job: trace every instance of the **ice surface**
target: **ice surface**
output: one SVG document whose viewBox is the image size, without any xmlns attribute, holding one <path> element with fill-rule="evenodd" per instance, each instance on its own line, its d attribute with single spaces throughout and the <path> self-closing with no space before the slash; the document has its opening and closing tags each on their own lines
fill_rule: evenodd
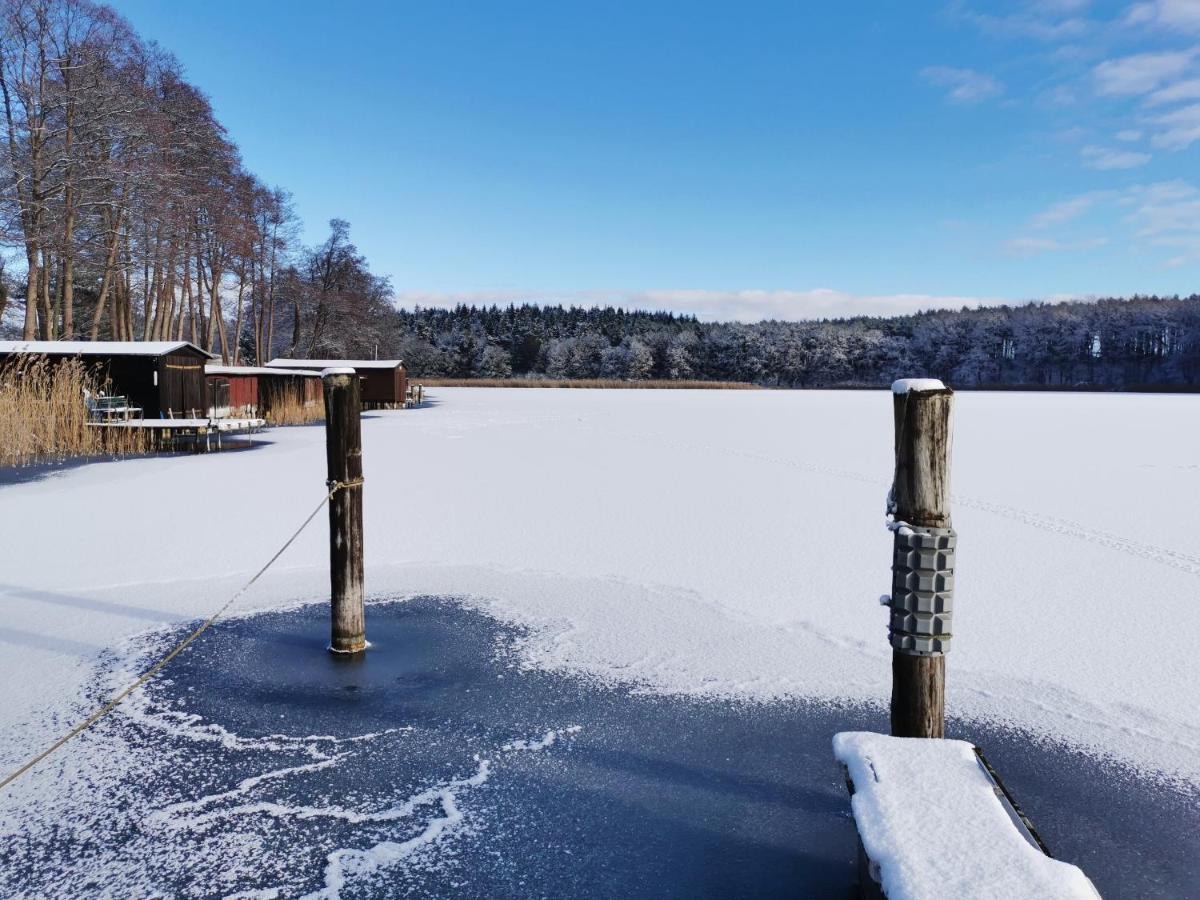
<svg viewBox="0 0 1200 900">
<path fill-rule="evenodd" d="M 1078 867 L 1048 857 L 1021 836 L 1001 804 L 972 747 L 967 741 L 896 738 L 864 731 L 836 734 L 833 743 L 835 757 L 846 766 L 854 787 L 852 806 L 860 837 L 869 858 L 879 866 L 883 891 L 890 900 L 956 900 L 963 897 L 1002 900 L 1018 897 L 1098 899 L 1098 893 Z"/>
<path fill-rule="evenodd" d="M 888 589 L 892 536 L 878 526 L 882 496 L 891 480 L 892 409 L 888 392 L 558 391 L 435 388 L 428 409 L 366 414 L 363 420 L 367 591 L 373 595 L 460 595 L 477 608 L 531 630 L 520 651 L 525 667 L 583 673 L 659 691 L 718 697 L 847 699 L 885 705 L 891 681 L 885 610 L 863 600 Z M 1195 607 L 1200 551 L 1186 498 L 1200 492 L 1200 397 L 1001 393 L 956 395 L 955 526 L 959 534 L 954 649 L 948 659 L 948 710 L 953 714 L 1021 728 L 1192 786 L 1200 782 L 1200 679 L 1187 678 L 1200 636 Z M 0 583 L 0 675 L 7 687 L 0 708 L 0 765 L 9 770 L 79 719 L 81 696 L 100 653 L 148 627 L 206 616 L 243 584 L 320 500 L 326 475 L 321 427 L 271 429 L 246 452 L 139 459 L 63 468 L 0 487 L 3 579 Z M 241 602 L 242 609 L 327 597 L 327 525 L 321 515 Z M 56 768 L 49 765 L 30 789 L 51 785 Z M 167 503 L 188 514 L 163 516 Z"/>
</svg>

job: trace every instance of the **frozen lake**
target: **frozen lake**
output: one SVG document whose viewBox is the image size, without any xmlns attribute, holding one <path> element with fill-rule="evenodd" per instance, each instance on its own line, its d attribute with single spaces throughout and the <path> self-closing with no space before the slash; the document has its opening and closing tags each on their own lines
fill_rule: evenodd
<svg viewBox="0 0 1200 900">
<path fill-rule="evenodd" d="M 211 633 L 124 715 L 104 725 L 87 747 L 101 777 L 89 779 L 88 793 L 29 815 L 0 882 L 5 894 L 110 891 L 121 895 L 237 893 L 258 896 L 584 896 L 607 897 L 856 896 L 855 833 L 845 785 L 829 751 L 833 733 L 847 728 L 887 730 L 883 710 L 864 706 L 665 697 L 520 667 L 516 656 L 523 634 L 451 601 L 417 598 L 369 607 L 373 649 L 361 660 L 334 659 L 325 651 L 328 611 L 324 604 L 230 620 Z M 1049 743 L 952 720 L 949 728 L 984 743 L 1057 857 L 1083 865 L 1105 896 L 1186 896 L 1198 875 L 1200 809 L 1185 796 Z M 185 632 L 176 628 L 109 662 L 95 692 L 99 699 Z M 1145 824 L 1159 817 L 1171 822 L 1177 839 L 1168 842 Z"/>
<path fill-rule="evenodd" d="M 556 716 L 496 720 L 467 742 L 427 750 L 408 780 L 347 806 L 410 797 L 442 779 L 470 780 L 474 753 L 580 725 L 544 750 L 503 754 L 523 783 L 550 794 L 546 772 L 571 760 L 572 785 L 592 754 L 629 752 L 620 722 L 669 722 L 633 773 L 667 797 L 684 773 L 660 767 L 670 735 L 693 733 L 692 713 L 747 728 L 745 739 L 726 738 L 731 755 L 763 760 L 758 774 L 702 756 L 698 795 L 737 796 L 752 809 L 757 787 L 783 785 L 829 816 L 829 830 L 810 834 L 789 808 L 758 798 L 809 851 L 811 870 L 837 881 L 841 857 L 831 847 L 849 809 L 828 752 L 828 732 L 881 725 L 890 676 L 885 614 L 875 600 L 889 585 L 890 539 L 881 518 L 891 467 L 891 397 L 885 392 L 713 392 L 437 389 L 430 409 L 373 414 L 363 422 L 368 591 L 375 597 L 452 596 L 475 625 L 517 626 L 479 666 L 507 664 L 540 685 L 588 685 L 573 709 L 562 687 L 545 687 Z M 1149 808 L 1162 813 L 1160 884 L 1138 883 L 1138 895 L 1196 882 L 1194 826 L 1177 830 L 1195 808 L 1200 774 L 1200 699 L 1194 660 L 1200 627 L 1194 613 L 1200 558 L 1190 501 L 1200 488 L 1200 399 L 1185 396 L 960 394 L 955 428 L 954 517 L 960 536 L 955 648 L 948 659 L 948 711 L 963 737 L 981 742 L 1058 854 L 1081 865 L 1104 891 L 1106 861 Z M 74 722 L 137 632 L 206 615 L 232 593 L 317 503 L 325 476 L 320 427 L 274 430 L 251 452 L 136 460 L 70 468 L 0 487 L 5 562 L 0 590 L 0 672 L 10 687 L 0 707 L 0 762 L 7 771 Z M 276 751 L 256 743 L 239 769 L 219 741 L 206 765 L 154 768 L 154 780 L 129 779 L 129 761 L 154 744 L 144 721 L 122 714 L 103 732 L 80 741 L 0 799 L 2 835 L 44 849 L 55 843 L 33 829 L 29 811 L 76 808 L 106 785 L 129 801 L 121 816 L 151 857 L 155 839 L 203 849 L 207 840 L 155 829 L 169 803 L 192 802 L 305 756 L 306 728 L 280 728 L 290 743 Z M 324 516 L 242 602 L 241 609 L 265 608 L 326 595 Z M 478 830 L 460 840 L 433 840 L 422 858 L 441 874 L 457 855 L 526 852 L 528 847 L 476 808 Z M 80 872 L 126 838 L 103 830 L 60 835 L 50 866 Z M 191 711 L 259 742 L 270 697 L 248 696 L 246 705 Z M 184 679 L 217 644 L 180 659 L 161 689 L 193 704 Z M 229 840 L 228 859 L 274 836 L 212 827 L 214 847 Z M 541 805 L 526 833 L 564 834 L 558 813 Z M 762 878 L 792 878 L 800 861 L 756 858 Z M 402 734 L 356 744 L 355 758 L 397 752 Z M 810 764 L 794 784 L 776 767 L 791 746 Z M 816 714 L 832 703 L 858 711 L 833 724 Z M 1092 850 L 1056 839 L 1052 827 L 1089 836 Z M 166 732 L 163 759 L 191 760 Z M 505 792 L 498 777 L 478 785 L 477 798 Z M 1040 767 L 1031 747 L 1074 764 Z M 308 866 L 305 885 L 321 887 L 325 873 Z M 737 824 L 753 848 L 756 817 Z M 320 721 L 341 704 L 304 710 Z M 163 853 L 163 884 L 178 883 Z"/>
</svg>

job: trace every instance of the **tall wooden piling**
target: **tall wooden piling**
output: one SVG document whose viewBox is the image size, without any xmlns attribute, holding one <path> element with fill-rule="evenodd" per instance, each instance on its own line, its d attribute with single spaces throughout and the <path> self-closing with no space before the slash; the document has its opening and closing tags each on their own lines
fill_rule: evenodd
<svg viewBox="0 0 1200 900">
<path fill-rule="evenodd" d="M 950 464 L 953 393 L 939 382 L 917 381 L 899 382 L 894 387 L 895 466 L 892 512 L 896 524 L 906 523 L 917 531 L 927 529 L 950 531 Z M 941 649 L 931 653 L 898 648 L 895 631 L 897 586 L 893 585 L 893 682 L 891 704 L 891 732 L 893 736 L 939 738 L 944 736 L 945 657 Z M 927 576 L 924 569 L 916 575 L 930 583 L 911 585 L 910 599 L 922 590 L 920 604 L 930 601 L 935 607 L 907 617 L 919 634 L 937 637 L 948 624 L 953 572 L 953 538 L 949 538 L 949 581 L 944 573 Z M 949 633 L 941 640 L 926 640 L 924 646 L 949 646 Z"/>
<path fill-rule="evenodd" d="M 322 375 L 325 403 L 328 486 L 332 493 L 329 503 L 331 606 L 331 652 L 351 654 L 358 653 L 366 649 L 363 574 L 363 479 L 361 439 L 361 405 L 359 377 L 353 368 L 327 369 Z"/>
</svg>

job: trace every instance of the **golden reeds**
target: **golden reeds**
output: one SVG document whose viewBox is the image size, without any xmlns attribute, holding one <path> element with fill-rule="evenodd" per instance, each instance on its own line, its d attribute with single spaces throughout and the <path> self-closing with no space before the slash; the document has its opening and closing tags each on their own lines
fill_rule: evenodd
<svg viewBox="0 0 1200 900">
<path fill-rule="evenodd" d="M 121 455 L 146 450 L 145 436 L 136 429 L 102 429 L 89 426 L 86 395 L 98 396 L 106 385 L 102 378 L 77 358 L 51 362 L 45 356 L 12 357 L 0 370 L 0 466 L 6 467 L 102 455 Z"/>
<path fill-rule="evenodd" d="M 324 420 L 324 405 L 323 400 L 301 400 L 291 394 L 286 396 L 276 397 L 270 404 L 263 415 L 268 424 L 277 426 L 309 424 Z"/>
</svg>

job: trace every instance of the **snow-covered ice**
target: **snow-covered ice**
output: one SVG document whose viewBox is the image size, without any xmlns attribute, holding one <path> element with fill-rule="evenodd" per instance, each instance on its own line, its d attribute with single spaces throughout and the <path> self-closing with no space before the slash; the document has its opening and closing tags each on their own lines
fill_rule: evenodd
<svg viewBox="0 0 1200 900">
<path fill-rule="evenodd" d="M 886 392 L 609 391 L 437 389 L 428 409 L 367 414 L 363 422 L 367 588 L 373 594 L 468 595 L 479 609 L 534 630 L 523 649 L 525 664 L 635 683 L 659 691 L 761 698 L 792 696 L 886 702 L 890 675 L 885 615 L 875 600 L 888 585 L 891 535 L 881 526 L 891 469 L 891 395 Z M 948 711 L 954 715 L 1027 728 L 1157 775 L 1195 785 L 1200 779 L 1200 680 L 1193 675 L 1200 620 L 1194 613 L 1200 558 L 1190 501 L 1200 488 L 1200 398 L 1185 396 L 960 393 L 957 397 L 953 512 L 959 536 L 955 646 L 948 663 Z M 148 627 L 207 615 L 245 582 L 320 499 L 326 472 L 321 427 L 270 430 L 254 450 L 91 464 L 0 488 L 3 581 L 0 585 L 0 671 L 8 687 L 0 711 L 0 761 L 7 770 L 64 730 L 99 652 Z M 241 609 L 321 597 L 327 592 L 325 519 L 322 515 L 238 605 Z"/>
<path fill-rule="evenodd" d="M 515 651 L 521 667 L 592 677 L 654 694 L 886 704 L 891 682 L 885 613 L 875 601 L 888 584 L 892 537 L 883 526 L 892 462 L 890 392 L 722 392 L 437 389 L 428 408 L 364 416 L 366 582 L 372 597 L 449 596 L 521 630 Z M 1193 665 L 1200 632 L 1195 603 L 1200 557 L 1190 502 L 1200 487 L 1200 398 L 1174 396 L 959 393 L 956 404 L 953 514 L 959 537 L 955 646 L 947 661 L 949 716 L 1044 738 L 1194 793 L 1200 786 L 1200 684 Z M 246 582 L 320 500 L 326 475 L 322 427 L 269 430 L 253 449 L 201 456 L 174 456 L 9 473 L 0 491 L 0 643 L 4 698 L 0 705 L 0 770 L 9 771 L 63 733 L 98 699 L 97 665 L 139 634 L 207 616 Z M 147 814 L 146 827 L 202 829 L 231 802 L 225 791 L 263 793 L 277 781 L 315 778 L 342 761 L 340 739 L 302 731 L 246 740 L 213 721 L 192 721 L 158 710 L 152 718 L 215 750 L 277 757 L 195 797 L 185 794 Z M 0 832 L 20 831 L 23 811 L 67 807 L 103 793 L 113 761 L 84 735 L 0 797 Z M 458 794 L 487 773 L 461 767 L 392 800 L 428 800 L 437 810 L 418 833 L 329 859 L 326 884 L 430 847 L 460 827 Z M 323 599 L 328 592 L 326 519 L 322 514 L 236 606 L 241 612 Z M 554 755 L 582 717 L 508 738 L 492 747 L 495 761 L 537 748 Z M 406 736 L 363 729 L 362 740 L 403 741 Z M 283 805 L 282 813 L 302 820 L 304 806 Z M 137 724 L 138 703 L 121 714 Z"/>
<path fill-rule="evenodd" d="M 957 900 L 964 897 L 1005 899 L 1019 897 L 1098 899 L 1099 895 L 1079 868 L 1050 858 L 1023 837 L 1005 811 L 971 744 L 963 741 L 898 738 L 866 732 L 849 732 L 834 736 L 834 756 L 845 765 L 855 789 L 852 805 L 860 836 L 869 858 L 879 866 L 882 889 L 890 900 Z"/>
</svg>

